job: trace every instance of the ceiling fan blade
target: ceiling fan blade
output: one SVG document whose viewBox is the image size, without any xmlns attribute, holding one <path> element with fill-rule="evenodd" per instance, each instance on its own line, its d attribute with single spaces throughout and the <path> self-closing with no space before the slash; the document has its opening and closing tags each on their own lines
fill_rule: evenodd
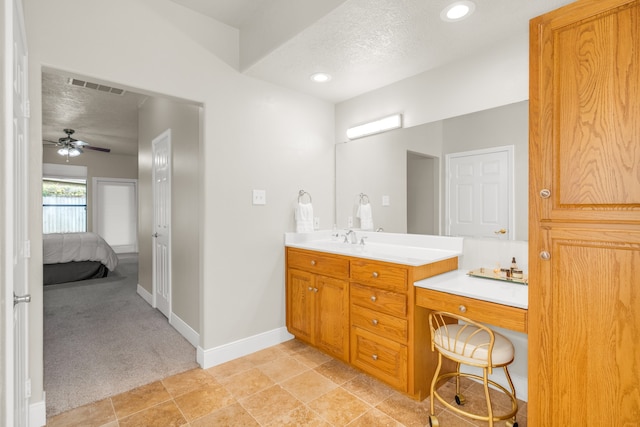
<svg viewBox="0 0 640 427">
<path fill-rule="evenodd" d="M 78 140 L 74 140 L 72 141 L 75 146 L 86 146 L 90 144 L 84 141 Z"/>
<path fill-rule="evenodd" d="M 112 150 L 108 148 L 96 147 L 88 145 L 83 145 L 82 148 L 84 149 L 88 149 L 96 151 L 104 152 L 108 153 Z"/>
<path fill-rule="evenodd" d="M 43 138 L 43 143 L 48 143 L 56 145 L 57 145 L 61 144 L 57 141 L 45 140 Z"/>
</svg>

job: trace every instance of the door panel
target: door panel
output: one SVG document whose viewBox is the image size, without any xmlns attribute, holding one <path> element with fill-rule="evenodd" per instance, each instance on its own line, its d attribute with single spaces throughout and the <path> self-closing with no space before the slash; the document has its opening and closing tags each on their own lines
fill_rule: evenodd
<svg viewBox="0 0 640 427">
<path fill-rule="evenodd" d="M 171 190 L 171 131 L 167 130 L 152 141 L 153 166 L 152 170 L 153 184 L 153 214 L 154 218 L 153 253 L 153 282 L 155 306 L 169 319 L 171 314 Z"/>
<path fill-rule="evenodd" d="M 8 180 L 3 180 L 2 189 L 4 211 L 2 215 L 6 223 L 2 233 L 6 252 L 0 264 L 6 291 L 2 314 L 6 313 L 2 321 L 4 329 L 2 335 L 5 339 L 3 348 L 6 359 L 2 377 L 4 388 L 1 393 L 5 399 L 3 418 L 0 423 L 20 427 L 27 426 L 29 422 L 29 407 L 30 397 L 28 363 L 29 314 L 28 261 L 30 254 L 30 246 L 27 221 L 29 213 L 28 208 L 29 193 L 28 176 L 28 134 L 29 116 L 26 36 L 24 30 L 21 3 L 17 0 L 5 0 L 3 7 L 7 13 L 4 17 L 3 27 L 13 30 L 4 47 L 4 61 L 11 61 L 12 67 L 7 79 L 11 84 L 11 88 L 7 88 L 7 97 L 12 103 L 12 115 L 3 116 L 3 129 L 6 129 L 7 143 L 3 145 L 4 152 L 2 157 Z"/>
<path fill-rule="evenodd" d="M 485 150 L 451 154 L 447 156 L 447 207 L 448 217 L 446 234 L 456 236 L 502 238 L 510 239 L 512 232 L 513 198 L 511 192 L 512 172 L 512 152 L 507 148 L 500 148 L 496 150 Z"/>
</svg>

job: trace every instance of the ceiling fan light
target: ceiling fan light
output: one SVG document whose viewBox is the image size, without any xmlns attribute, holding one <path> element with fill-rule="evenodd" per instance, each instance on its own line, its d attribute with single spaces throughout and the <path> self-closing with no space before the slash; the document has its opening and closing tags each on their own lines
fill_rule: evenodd
<svg viewBox="0 0 640 427">
<path fill-rule="evenodd" d="M 68 156 L 69 154 L 69 148 L 67 147 L 63 147 L 59 149 L 58 148 L 57 152 L 59 155 L 64 156 Z"/>
<path fill-rule="evenodd" d="M 75 157 L 79 156 L 82 152 L 79 148 L 73 147 L 69 149 L 68 152 L 69 157 Z"/>
</svg>

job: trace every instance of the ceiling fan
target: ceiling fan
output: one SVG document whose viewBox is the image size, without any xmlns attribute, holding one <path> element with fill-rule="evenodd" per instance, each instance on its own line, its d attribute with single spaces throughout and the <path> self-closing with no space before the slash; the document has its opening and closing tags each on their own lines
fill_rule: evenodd
<svg viewBox="0 0 640 427">
<path fill-rule="evenodd" d="M 69 158 L 70 157 L 76 157 L 83 153 L 83 149 L 87 149 L 109 153 L 111 150 L 107 148 L 92 146 L 86 142 L 76 139 L 71 136 L 75 133 L 74 129 L 67 128 L 62 130 L 68 136 L 60 138 L 57 142 L 55 141 L 44 140 L 44 142 L 53 144 L 59 147 L 57 151 L 59 155 L 67 157 L 67 163 Z"/>
</svg>

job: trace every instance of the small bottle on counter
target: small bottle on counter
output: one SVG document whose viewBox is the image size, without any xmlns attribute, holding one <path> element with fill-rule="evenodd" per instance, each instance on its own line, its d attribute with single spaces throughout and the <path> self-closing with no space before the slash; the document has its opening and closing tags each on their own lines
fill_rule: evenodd
<svg viewBox="0 0 640 427">
<path fill-rule="evenodd" d="M 518 270 L 518 268 L 515 257 L 512 257 L 511 268 L 511 270 L 512 274 L 514 270 Z"/>
</svg>

